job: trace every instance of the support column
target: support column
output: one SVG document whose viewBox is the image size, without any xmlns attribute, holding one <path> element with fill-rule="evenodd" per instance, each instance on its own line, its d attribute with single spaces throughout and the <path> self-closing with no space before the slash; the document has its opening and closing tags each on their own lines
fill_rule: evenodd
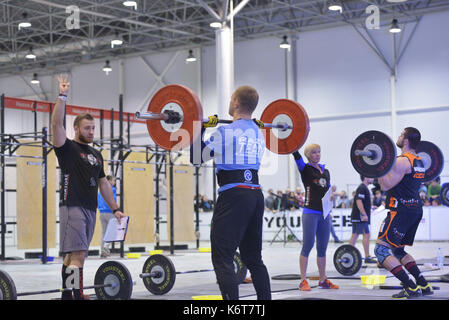
<svg viewBox="0 0 449 320">
<path fill-rule="evenodd" d="M 292 100 L 297 101 L 297 42 L 295 36 L 291 36 L 289 40 L 290 42 L 290 50 L 284 49 L 285 69 L 285 94 L 286 98 Z M 299 183 L 299 176 L 298 171 L 296 165 L 292 156 L 288 156 L 288 188 L 294 191 Z"/>
<path fill-rule="evenodd" d="M 228 114 L 228 109 L 229 103 L 234 87 L 234 69 L 233 58 L 234 54 L 233 49 L 233 37 L 231 28 L 227 24 L 216 30 L 216 69 L 217 79 L 217 113 L 219 118 L 225 118 Z"/>
</svg>

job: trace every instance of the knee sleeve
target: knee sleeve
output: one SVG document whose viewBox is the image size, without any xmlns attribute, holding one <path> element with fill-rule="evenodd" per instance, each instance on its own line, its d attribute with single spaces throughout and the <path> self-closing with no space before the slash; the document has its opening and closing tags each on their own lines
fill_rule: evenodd
<svg viewBox="0 0 449 320">
<path fill-rule="evenodd" d="M 379 263 L 383 264 L 384 260 L 389 256 L 392 255 L 390 248 L 380 244 L 376 244 L 374 250 L 374 252 L 379 262 Z"/>
<path fill-rule="evenodd" d="M 396 248 L 392 249 L 392 252 L 395 257 L 396 257 L 400 262 L 402 258 L 406 255 L 407 255 L 407 254 L 404 249 L 404 247 L 398 247 L 400 248 Z"/>
</svg>

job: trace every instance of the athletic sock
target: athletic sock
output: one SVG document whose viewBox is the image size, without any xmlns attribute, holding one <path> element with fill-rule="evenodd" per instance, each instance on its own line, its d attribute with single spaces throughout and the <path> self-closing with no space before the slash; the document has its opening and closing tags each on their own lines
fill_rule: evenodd
<svg viewBox="0 0 449 320">
<path fill-rule="evenodd" d="M 402 265 L 398 265 L 400 266 L 394 267 L 391 271 L 391 273 L 404 284 L 404 286 L 414 289 L 418 286 L 414 283 L 414 282 L 408 275 L 404 269 L 403 270 Z"/>
<path fill-rule="evenodd" d="M 62 288 L 65 289 L 67 288 L 67 280 L 69 276 L 66 271 L 67 269 L 67 265 L 66 267 L 63 263 L 61 271 L 62 281 Z M 70 291 L 66 290 L 62 292 L 61 299 L 64 300 L 72 300 L 72 291 Z"/>
<path fill-rule="evenodd" d="M 63 263 L 61 272 L 62 280 L 62 288 L 67 288 L 66 283 L 66 282 L 68 275 L 66 274 L 67 266 L 66 267 Z"/>
<path fill-rule="evenodd" d="M 79 269 L 78 267 L 79 273 L 79 284 L 78 288 L 80 289 L 73 289 L 73 293 L 74 293 L 75 300 L 82 300 L 84 299 L 83 286 L 83 269 L 81 266 Z"/>
<path fill-rule="evenodd" d="M 428 283 L 420 271 L 415 261 L 413 261 L 406 264 L 405 267 L 410 274 L 416 279 L 416 283 L 421 286 L 425 287 Z"/>
</svg>

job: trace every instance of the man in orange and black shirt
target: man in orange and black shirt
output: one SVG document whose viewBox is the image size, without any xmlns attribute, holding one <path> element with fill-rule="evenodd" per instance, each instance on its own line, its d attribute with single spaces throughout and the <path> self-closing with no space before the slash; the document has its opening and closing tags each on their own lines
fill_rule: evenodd
<svg viewBox="0 0 449 320">
<path fill-rule="evenodd" d="M 433 294 L 433 289 L 420 272 L 413 257 L 404 251 L 404 246 L 413 244 L 416 232 L 423 215 L 422 204 L 419 195 L 419 187 L 423 181 L 425 169 L 422 161 L 416 154 L 415 150 L 421 139 L 420 133 L 416 128 L 408 127 L 403 130 L 396 143 L 402 152 L 397 158 L 392 170 L 386 175 L 378 179 L 381 189 L 387 192 L 386 205 L 389 210 L 388 214 L 381 226 L 375 248 L 375 253 L 378 261 L 398 279 L 402 282 L 404 289 L 392 297 L 396 299 L 402 299 L 415 298 L 420 296 Z M 416 283 L 409 277 L 403 266 L 415 278 Z"/>
</svg>

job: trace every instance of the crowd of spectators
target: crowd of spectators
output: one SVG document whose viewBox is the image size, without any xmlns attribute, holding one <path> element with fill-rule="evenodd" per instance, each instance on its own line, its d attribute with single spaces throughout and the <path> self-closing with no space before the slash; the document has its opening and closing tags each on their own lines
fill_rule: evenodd
<svg viewBox="0 0 449 320">
<path fill-rule="evenodd" d="M 303 207 L 305 194 L 299 186 L 294 192 L 287 188 L 285 191 L 279 190 L 275 193 L 273 189 L 269 189 L 265 196 L 265 207 L 266 211 L 277 212 L 285 210 L 295 210 Z M 439 177 L 434 180 L 427 183 L 423 183 L 420 188 L 419 195 L 423 202 L 423 206 L 440 206 L 441 204 L 440 196 L 441 190 L 440 178 Z M 332 186 L 332 198 L 334 208 L 352 208 L 355 194 L 354 190 L 349 198 L 345 190 L 337 191 L 337 186 Z M 371 190 L 373 195 L 372 201 L 373 209 L 376 209 L 381 206 L 385 206 L 386 193 L 381 190 L 379 185 L 376 182 Z"/>
<path fill-rule="evenodd" d="M 281 211 L 290 210 L 296 210 L 304 206 L 304 193 L 301 188 L 297 187 L 294 192 L 289 189 L 286 189 L 285 192 L 281 190 L 277 190 L 275 194 L 273 189 L 269 189 L 265 197 L 265 207 L 267 211 L 277 212 Z"/>
</svg>

